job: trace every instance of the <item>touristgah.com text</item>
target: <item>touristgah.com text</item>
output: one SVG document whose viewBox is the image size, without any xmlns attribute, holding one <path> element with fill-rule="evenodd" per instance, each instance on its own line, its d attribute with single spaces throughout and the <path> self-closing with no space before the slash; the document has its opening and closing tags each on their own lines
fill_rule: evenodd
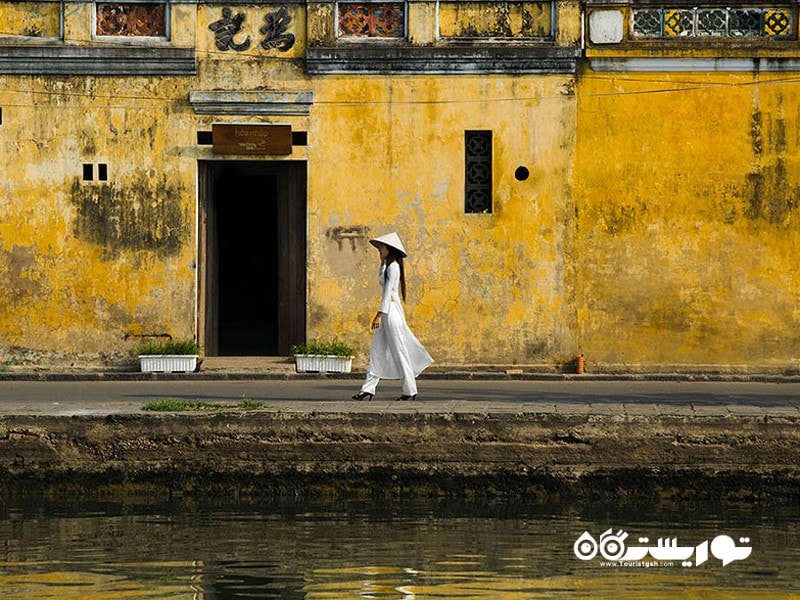
<svg viewBox="0 0 800 600">
<path fill-rule="evenodd" d="M 666 562 L 656 561 L 620 561 L 609 562 L 603 561 L 599 563 L 601 567 L 624 567 L 647 568 L 655 567 L 668 568 L 676 566 L 674 562 L 670 561 Z"/>
</svg>

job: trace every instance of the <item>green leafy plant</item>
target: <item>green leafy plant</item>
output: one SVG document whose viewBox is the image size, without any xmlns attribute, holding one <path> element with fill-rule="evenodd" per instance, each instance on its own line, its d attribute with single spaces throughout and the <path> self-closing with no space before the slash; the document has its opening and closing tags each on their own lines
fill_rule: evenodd
<svg viewBox="0 0 800 600">
<path fill-rule="evenodd" d="M 328 356 L 351 357 L 355 357 L 355 349 L 346 343 L 334 339 L 330 341 L 312 341 L 292 346 L 291 351 L 293 355 L 321 355 Z"/>
<path fill-rule="evenodd" d="M 138 355 L 200 355 L 200 347 L 198 343 L 192 340 L 158 339 L 160 340 L 150 340 L 144 341 L 137 345 L 135 352 Z"/>
</svg>

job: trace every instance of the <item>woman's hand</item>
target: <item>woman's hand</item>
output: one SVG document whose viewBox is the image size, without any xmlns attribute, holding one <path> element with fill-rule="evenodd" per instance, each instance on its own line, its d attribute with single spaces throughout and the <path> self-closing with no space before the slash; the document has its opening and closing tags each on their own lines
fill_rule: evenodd
<svg viewBox="0 0 800 600">
<path fill-rule="evenodd" d="M 372 330 L 378 329 L 380 326 L 382 318 L 382 313 L 378 312 L 380 313 L 377 313 L 372 322 L 371 327 Z"/>
</svg>

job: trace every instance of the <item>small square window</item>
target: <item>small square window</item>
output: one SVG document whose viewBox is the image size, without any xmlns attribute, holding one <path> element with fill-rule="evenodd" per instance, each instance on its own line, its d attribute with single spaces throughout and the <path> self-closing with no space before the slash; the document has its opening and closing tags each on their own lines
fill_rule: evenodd
<svg viewBox="0 0 800 600">
<path fill-rule="evenodd" d="M 292 131 L 292 146 L 307 146 L 308 142 L 308 137 L 307 132 L 303 131 Z"/>
<path fill-rule="evenodd" d="M 87 163 L 83 163 L 83 181 L 93 181 L 94 177 L 94 173 L 93 164 Z"/>
<path fill-rule="evenodd" d="M 98 181 L 107 181 L 108 177 L 108 173 L 107 164 L 101 162 L 98 166 Z"/>
</svg>

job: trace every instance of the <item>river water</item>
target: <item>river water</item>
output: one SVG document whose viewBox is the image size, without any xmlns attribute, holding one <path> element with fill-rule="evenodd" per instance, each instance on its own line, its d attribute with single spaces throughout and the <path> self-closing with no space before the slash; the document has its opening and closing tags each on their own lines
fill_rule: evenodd
<svg viewBox="0 0 800 600">
<path fill-rule="evenodd" d="M 602 504 L 558 506 L 515 500 L 412 499 L 406 500 L 338 499 L 334 500 L 195 503 L 41 503 L 33 499 L 6 504 L 0 510 L 0 597 L 7 599 L 72 599 L 93 600 L 159 598 L 202 599 L 274 598 L 335 599 L 345 598 L 448 599 L 671 598 L 706 599 L 800 598 L 800 507 L 789 505 L 682 505 L 664 506 Z M 645 558 L 627 561 L 606 560 L 622 550 L 648 554 Z M 597 544 L 609 528 L 612 536 L 629 534 L 613 544 Z M 664 559 L 664 553 L 683 558 Z M 583 534 L 585 545 L 575 544 Z"/>
</svg>

